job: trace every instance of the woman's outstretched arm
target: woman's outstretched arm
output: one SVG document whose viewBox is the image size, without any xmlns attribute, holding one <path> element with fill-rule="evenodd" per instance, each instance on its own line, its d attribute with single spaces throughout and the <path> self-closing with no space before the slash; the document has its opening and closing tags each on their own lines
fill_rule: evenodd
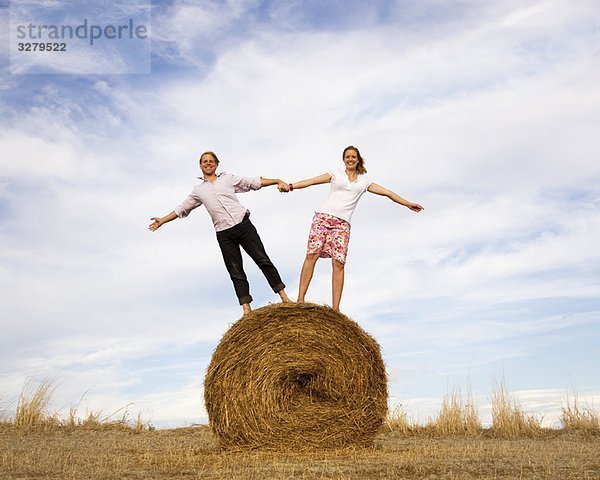
<svg viewBox="0 0 600 480">
<path fill-rule="evenodd" d="M 331 182 L 332 177 L 330 173 L 324 173 L 324 174 L 308 179 L 303 180 L 290 184 L 290 191 L 297 189 L 300 189 L 315 185 L 327 183 Z"/>
<path fill-rule="evenodd" d="M 406 207 L 416 212 L 420 212 L 424 209 L 421 205 L 414 203 L 408 201 L 400 196 L 394 192 L 374 183 L 371 183 L 368 188 L 368 191 L 375 194 L 387 197 L 393 201 Z"/>
</svg>

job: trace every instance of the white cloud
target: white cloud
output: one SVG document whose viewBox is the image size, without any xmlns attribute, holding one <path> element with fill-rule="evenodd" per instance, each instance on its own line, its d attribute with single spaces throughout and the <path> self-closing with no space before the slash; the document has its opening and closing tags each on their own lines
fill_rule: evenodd
<svg viewBox="0 0 600 480">
<path fill-rule="evenodd" d="M 45 77 L 37 86 L 38 98 L 28 100 L 27 108 L 11 107 L 0 131 L 3 230 L 0 284 L 6 318 L 20 320 L 2 335 L 2 356 L 15 372 L 1 385 L 12 393 L 23 376 L 48 372 L 67 377 L 71 387 L 93 383 L 110 406 L 135 400 L 123 392 L 135 392 L 158 421 L 196 417 L 198 378 L 173 386 L 179 409 L 164 406 L 170 392 L 146 387 L 133 390 L 135 374 L 122 365 L 154 353 L 168 362 L 165 347 L 177 352 L 194 344 L 215 343 L 239 311 L 206 213 L 202 209 L 151 234 L 147 230 L 150 216 L 167 214 L 188 194 L 198 174 L 197 157 L 202 150 L 213 149 L 220 155 L 223 170 L 248 175 L 279 176 L 291 182 L 316 175 L 339 163 L 342 148 L 351 143 L 360 147 L 374 180 L 427 208 L 417 215 L 386 199 L 367 194 L 355 213 L 343 308 L 373 334 L 385 339 L 393 371 L 401 371 L 414 380 L 420 371 L 432 384 L 471 365 L 494 369 L 501 360 L 532 356 L 514 338 L 533 338 L 595 323 L 593 312 L 576 312 L 572 317 L 529 309 L 526 318 L 502 318 L 512 308 L 521 313 L 521 302 L 541 302 L 566 296 L 597 299 L 598 197 L 593 193 L 600 174 L 597 157 L 600 146 L 595 130 L 600 99 L 597 53 L 591 48 L 593 5 L 582 3 L 566 10 L 566 2 L 492 4 L 475 22 L 468 16 L 445 28 L 401 29 L 392 22 L 372 28 L 311 33 L 248 28 L 243 37 L 226 31 L 253 8 L 240 2 L 218 10 L 209 3 L 180 2 L 153 17 L 153 36 L 176 45 L 177 52 L 200 74 L 166 75 L 148 84 L 137 79 L 105 78 L 82 83 L 82 93 Z M 241 195 L 273 258 L 294 296 L 312 212 L 326 198 L 326 186 L 280 195 L 272 188 Z M 330 303 L 330 264 L 320 260 L 308 299 Z M 445 367 L 430 361 L 432 350 L 445 344 L 472 349 L 473 359 L 446 357 Z M 222 35 L 212 68 L 207 67 L 198 43 L 208 34 Z M 257 268 L 247 266 L 258 303 L 274 300 Z M 412 359 L 403 371 L 397 355 L 412 337 Z"/>
</svg>

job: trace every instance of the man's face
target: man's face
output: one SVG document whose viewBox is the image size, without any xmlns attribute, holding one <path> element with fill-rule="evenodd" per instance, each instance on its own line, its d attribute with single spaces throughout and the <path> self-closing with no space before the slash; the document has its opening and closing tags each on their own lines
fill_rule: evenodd
<svg viewBox="0 0 600 480">
<path fill-rule="evenodd" d="M 209 154 L 204 154 L 200 160 L 200 168 L 204 175 L 213 175 L 217 168 L 217 163 L 213 157 Z"/>
</svg>

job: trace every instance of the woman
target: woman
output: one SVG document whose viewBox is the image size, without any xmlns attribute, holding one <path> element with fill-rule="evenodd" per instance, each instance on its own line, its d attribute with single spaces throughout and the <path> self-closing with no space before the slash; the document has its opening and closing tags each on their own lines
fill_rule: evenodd
<svg viewBox="0 0 600 480">
<path fill-rule="evenodd" d="M 332 259 L 332 309 L 339 310 L 344 281 L 344 270 L 350 235 L 350 221 L 355 208 L 362 194 L 367 191 L 387 198 L 416 212 L 423 210 L 421 205 L 407 201 L 395 193 L 370 181 L 366 175 L 367 171 L 364 165 L 364 160 L 355 146 L 349 146 L 344 149 L 342 157 L 345 168 L 336 169 L 313 178 L 289 184 L 289 191 L 326 183 L 332 183 L 329 195 L 319 211 L 315 212 L 309 235 L 307 253 L 301 270 L 298 303 L 303 302 L 314 272 L 315 265 L 319 257 Z"/>
</svg>

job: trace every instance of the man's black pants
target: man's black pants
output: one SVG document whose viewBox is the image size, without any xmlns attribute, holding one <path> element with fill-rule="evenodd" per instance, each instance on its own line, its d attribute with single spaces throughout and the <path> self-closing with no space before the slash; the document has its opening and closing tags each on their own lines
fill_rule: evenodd
<svg viewBox="0 0 600 480">
<path fill-rule="evenodd" d="M 277 270 L 269 258 L 256 229 L 249 219 L 248 213 L 239 224 L 217 233 L 217 238 L 227 270 L 233 283 L 235 291 L 241 305 L 252 302 L 249 285 L 243 266 L 243 262 L 240 247 L 248 254 L 262 271 L 272 289 L 276 293 L 284 289 L 284 285 Z"/>
</svg>

